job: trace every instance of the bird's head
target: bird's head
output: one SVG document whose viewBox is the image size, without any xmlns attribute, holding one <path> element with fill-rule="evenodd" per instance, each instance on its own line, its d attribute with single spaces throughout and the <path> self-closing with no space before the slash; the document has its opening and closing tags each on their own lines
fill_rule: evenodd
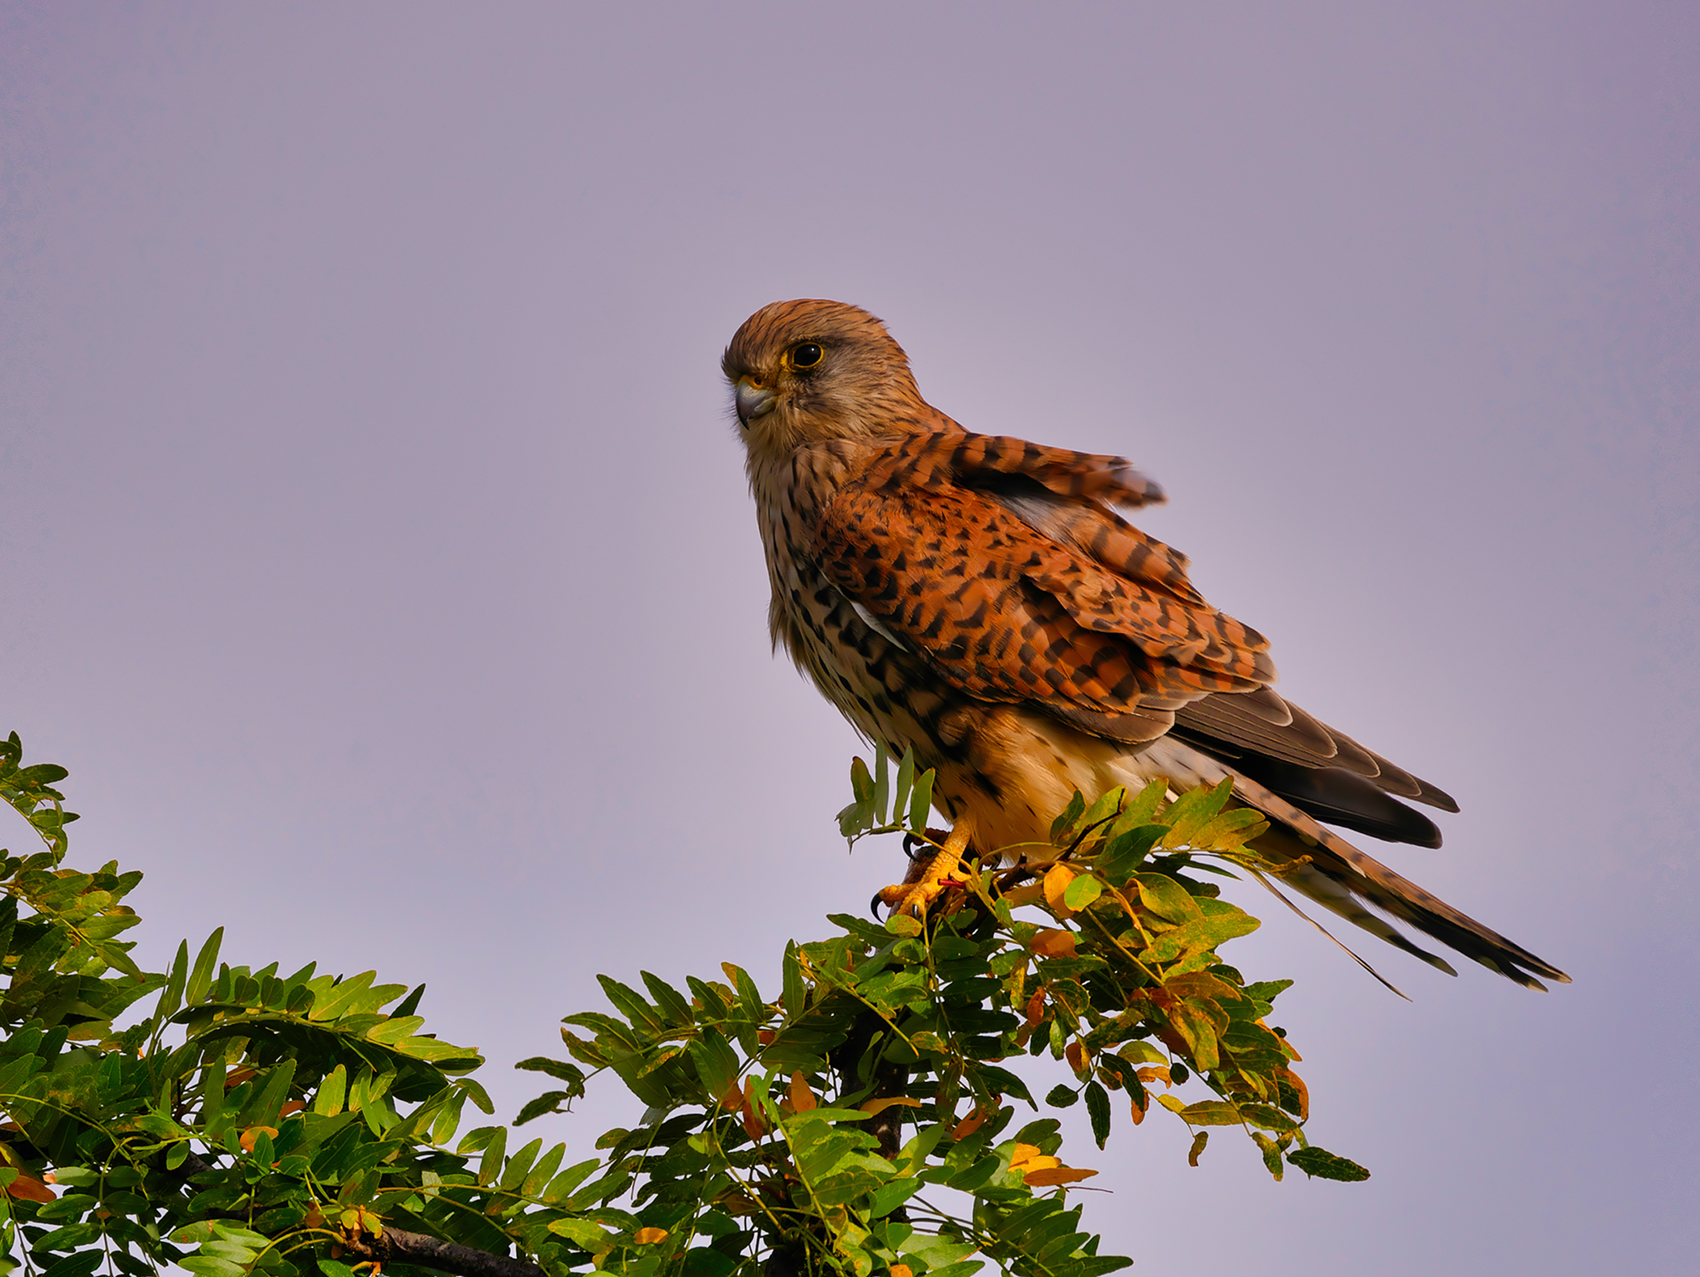
<svg viewBox="0 0 1700 1277">
<path fill-rule="evenodd" d="M 806 443 L 830 439 L 889 435 L 908 428 L 919 429 L 935 414 L 921 398 L 904 353 L 877 318 L 856 306 L 828 300 L 804 299 L 769 304 L 742 323 L 723 356 L 722 368 L 732 387 L 740 432 L 752 456 L 780 457 Z"/>
</svg>

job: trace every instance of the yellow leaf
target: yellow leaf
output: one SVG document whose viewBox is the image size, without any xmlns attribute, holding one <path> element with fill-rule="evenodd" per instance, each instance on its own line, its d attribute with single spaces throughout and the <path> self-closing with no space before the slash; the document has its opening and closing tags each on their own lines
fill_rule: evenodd
<svg viewBox="0 0 1700 1277">
<path fill-rule="evenodd" d="M 1040 1151 L 1035 1145 L 1017 1142 L 1012 1152 L 1010 1166 L 1010 1170 L 1018 1170 L 1025 1164 L 1040 1156 Z"/>
<path fill-rule="evenodd" d="M 817 1102 L 802 1072 L 798 1070 L 792 1074 L 788 1091 L 793 1111 L 799 1113 L 809 1111 L 817 1107 Z"/>
<path fill-rule="evenodd" d="M 1065 865 L 1059 863 L 1052 866 L 1047 872 L 1043 880 L 1043 890 L 1046 901 L 1050 908 L 1064 918 L 1071 916 L 1072 912 L 1064 903 L 1064 893 L 1076 875 L 1074 871 Z"/>
<path fill-rule="evenodd" d="M 1189 1166 L 1196 1168 L 1199 1163 L 1199 1157 L 1208 1142 L 1209 1131 L 1199 1131 L 1192 1142 L 1188 1156 Z"/>
<path fill-rule="evenodd" d="M 1034 954 L 1044 957 L 1072 957 L 1076 955 L 1076 945 L 1074 932 L 1064 929 L 1045 929 L 1038 932 L 1029 943 Z"/>
<path fill-rule="evenodd" d="M 633 1238 L 636 1245 L 650 1245 L 661 1241 L 668 1236 L 668 1230 L 654 1227 L 646 1227 L 637 1231 Z"/>
</svg>

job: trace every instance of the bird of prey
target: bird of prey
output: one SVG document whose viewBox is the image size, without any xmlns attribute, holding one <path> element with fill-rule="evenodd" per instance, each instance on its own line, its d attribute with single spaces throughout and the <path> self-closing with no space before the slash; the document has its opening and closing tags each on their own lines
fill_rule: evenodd
<svg viewBox="0 0 1700 1277">
<path fill-rule="evenodd" d="M 921 398 L 904 352 L 874 315 L 845 303 L 808 299 L 769 304 L 741 325 L 724 354 L 771 584 L 771 635 L 863 735 L 936 770 L 933 802 L 953 823 L 942 850 L 884 898 L 895 907 L 920 913 L 968 852 L 990 858 L 1017 844 L 1049 844 L 1051 822 L 1078 790 L 1086 798 L 1164 778 L 1175 792 L 1231 777 L 1233 800 L 1265 815 L 1270 827 L 1252 846 L 1289 867 L 1282 881 L 1359 926 L 1451 974 L 1453 969 L 1365 906 L 1371 906 L 1529 988 L 1569 978 L 1550 964 L 1444 903 L 1354 847 L 1329 824 L 1394 842 L 1439 846 L 1435 823 L 1399 799 L 1456 812 L 1454 800 L 1278 695 L 1265 637 L 1210 606 L 1187 579 L 1187 560 L 1114 513 L 1164 500 L 1161 489 L 1123 460 L 969 432 Z"/>
</svg>

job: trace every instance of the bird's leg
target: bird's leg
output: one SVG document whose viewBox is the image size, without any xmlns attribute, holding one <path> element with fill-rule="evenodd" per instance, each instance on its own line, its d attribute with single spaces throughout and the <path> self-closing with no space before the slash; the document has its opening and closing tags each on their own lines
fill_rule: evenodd
<svg viewBox="0 0 1700 1277">
<path fill-rule="evenodd" d="M 937 850 L 919 852 L 911 858 L 909 870 L 903 882 L 883 889 L 874 899 L 884 904 L 894 913 L 905 913 L 918 917 L 923 916 L 931 903 L 944 889 L 945 881 L 958 873 L 962 864 L 962 856 L 968 845 L 971 832 L 965 822 L 957 822 Z"/>
</svg>

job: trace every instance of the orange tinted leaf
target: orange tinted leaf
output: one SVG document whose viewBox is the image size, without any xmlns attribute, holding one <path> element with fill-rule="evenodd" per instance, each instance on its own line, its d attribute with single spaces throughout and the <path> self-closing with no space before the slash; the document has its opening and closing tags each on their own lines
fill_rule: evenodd
<svg viewBox="0 0 1700 1277">
<path fill-rule="evenodd" d="M 741 1121 L 746 1132 L 752 1140 L 760 1139 L 766 1132 L 767 1128 L 762 1116 L 758 1110 L 754 1101 L 754 1078 L 746 1078 L 744 1092 L 741 1101 Z"/>
<path fill-rule="evenodd" d="M 920 1106 L 922 1101 L 912 1097 L 886 1097 L 867 1101 L 859 1106 L 860 1110 L 876 1115 L 893 1106 Z"/>
<path fill-rule="evenodd" d="M 756 1213 L 759 1208 L 757 1201 L 742 1193 L 734 1191 L 719 1198 L 717 1202 L 720 1208 L 728 1214 L 735 1216 L 750 1215 Z"/>
<path fill-rule="evenodd" d="M 1140 1125 L 1144 1119 L 1146 1110 L 1141 1103 L 1141 1097 L 1130 1092 L 1131 1108 L 1131 1119 L 1134 1125 Z"/>
<path fill-rule="evenodd" d="M 1040 1187 L 1066 1184 L 1075 1182 L 1095 1176 L 1098 1172 L 1094 1170 L 1073 1168 L 1060 1166 L 1023 1173 L 1024 1183 L 1031 1187 Z"/>
<path fill-rule="evenodd" d="M 277 1129 L 269 1126 L 254 1126 L 246 1129 L 239 1138 L 239 1142 L 244 1151 L 252 1152 L 260 1135 L 264 1134 L 273 1139 L 277 1137 L 278 1133 Z"/>
<path fill-rule="evenodd" d="M 1043 881 L 1043 891 L 1046 902 L 1052 910 L 1067 918 L 1072 912 L 1064 902 L 1064 894 L 1068 886 L 1076 876 L 1074 871 L 1067 866 L 1059 863 L 1052 866 L 1045 875 Z"/>
<path fill-rule="evenodd" d="M 1037 880 L 1011 889 L 1003 893 L 1003 898 L 1012 909 L 1034 903 L 1043 897 L 1043 884 Z"/>
<path fill-rule="evenodd" d="M 1199 1157 L 1208 1142 L 1209 1131 L 1199 1131 L 1192 1142 L 1188 1156 L 1189 1166 L 1197 1168 L 1199 1162 Z"/>
<path fill-rule="evenodd" d="M 1072 957 L 1076 955 L 1076 944 L 1074 932 L 1064 929 L 1046 929 L 1038 932 L 1029 943 L 1034 954 L 1045 957 Z"/>
<path fill-rule="evenodd" d="M 764 1046 L 773 1044 L 777 1037 L 777 1031 L 769 1029 L 761 1029 L 757 1031 L 757 1037 L 759 1044 Z"/>
<path fill-rule="evenodd" d="M 229 1071 L 223 1081 L 224 1090 L 228 1090 L 249 1080 L 257 1075 L 257 1069 L 250 1067 L 240 1067 Z"/>
<path fill-rule="evenodd" d="M 1085 1049 L 1082 1043 L 1078 1040 L 1073 1040 L 1065 1047 L 1064 1054 L 1070 1066 L 1078 1076 L 1083 1074 L 1086 1068 Z"/>
<path fill-rule="evenodd" d="M 1299 1111 L 1298 1115 L 1301 1121 L 1308 1120 L 1308 1111 L 1309 1103 L 1308 1090 L 1303 1080 L 1289 1069 L 1284 1068 L 1277 1071 L 1277 1076 L 1287 1082 L 1296 1093 L 1298 1101 Z"/>
<path fill-rule="evenodd" d="M 300 1100 L 291 1100 L 282 1105 L 280 1109 L 280 1116 L 286 1116 L 305 1110 L 305 1102 Z"/>
<path fill-rule="evenodd" d="M 788 1094 L 793 1111 L 799 1113 L 809 1111 L 817 1107 L 817 1101 L 801 1071 L 797 1071 L 792 1074 L 788 1090 Z"/>
<path fill-rule="evenodd" d="M 668 1230 L 654 1227 L 646 1227 L 637 1231 L 634 1237 L 634 1242 L 639 1245 L 649 1245 L 659 1242 L 668 1236 Z"/>
<path fill-rule="evenodd" d="M 1034 992 L 1026 1007 L 1026 1024 L 1030 1027 L 1036 1026 L 1040 1021 L 1043 1015 L 1046 997 L 1044 988 L 1040 988 Z"/>
<path fill-rule="evenodd" d="M 1018 1170 L 1042 1156 L 1039 1149 L 1034 1145 L 1017 1142 L 1012 1152 L 1010 1166 L 1010 1170 Z M 1054 1165 L 1058 1164 L 1054 1160 L 1049 1164 Z"/>
<path fill-rule="evenodd" d="M 912 1269 L 908 1265 L 897 1263 L 891 1265 L 889 1269 L 889 1277 L 913 1277 Z"/>
<path fill-rule="evenodd" d="M 990 1114 L 982 1109 L 977 1107 L 969 1114 L 952 1128 L 950 1135 L 951 1140 L 961 1140 L 974 1132 L 986 1121 Z"/>
<path fill-rule="evenodd" d="M 42 1203 L 56 1201 L 56 1194 L 42 1181 L 20 1173 L 12 1183 L 0 1191 L 16 1198 Z"/>
<path fill-rule="evenodd" d="M 1242 997 L 1240 990 L 1221 979 L 1205 972 L 1191 972 L 1170 978 L 1164 984 L 1164 988 L 1173 995 L 1179 997 L 1199 997 L 1237 1001 Z"/>
</svg>

